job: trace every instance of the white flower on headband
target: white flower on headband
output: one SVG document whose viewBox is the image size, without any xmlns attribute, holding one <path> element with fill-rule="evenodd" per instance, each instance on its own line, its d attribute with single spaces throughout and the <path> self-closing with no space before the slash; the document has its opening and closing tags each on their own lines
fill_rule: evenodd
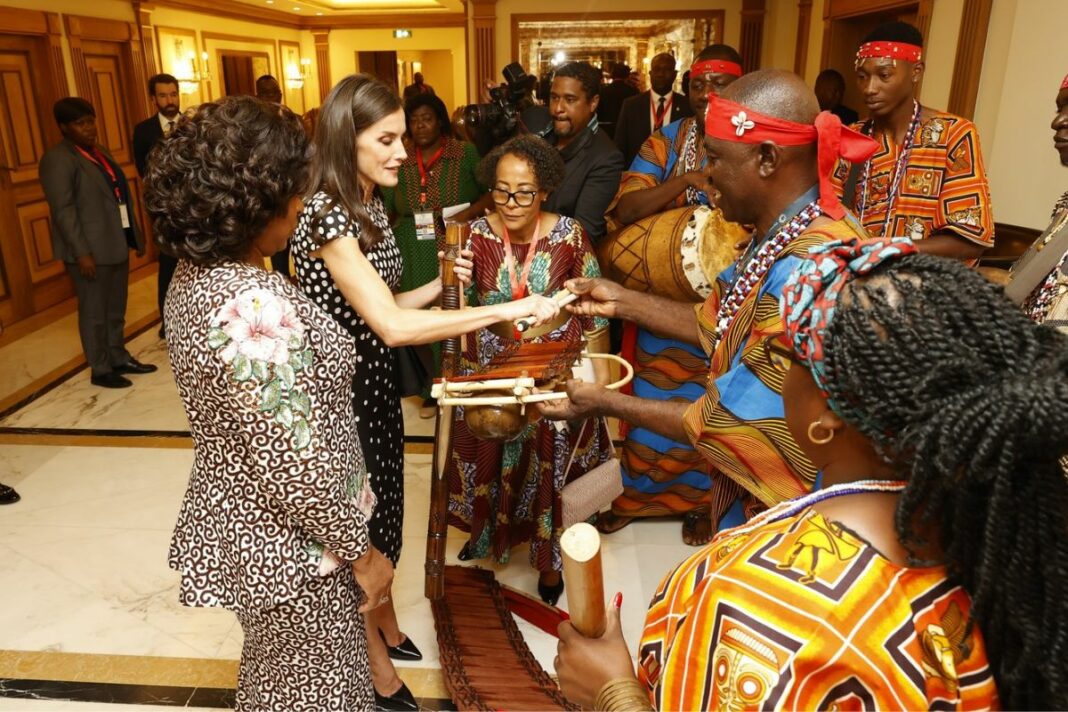
<svg viewBox="0 0 1068 712">
<path fill-rule="evenodd" d="M 731 118 L 731 122 L 736 128 L 735 134 L 742 137 L 745 131 L 755 128 L 755 123 L 747 118 L 747 115 L 745 111 L 741 111 Z"/>
</svg>

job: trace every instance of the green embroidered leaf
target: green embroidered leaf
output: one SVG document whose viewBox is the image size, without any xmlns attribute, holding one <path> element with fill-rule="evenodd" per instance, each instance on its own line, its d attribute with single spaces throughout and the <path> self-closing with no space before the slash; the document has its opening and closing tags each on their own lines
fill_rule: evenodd
<svg viewBox="0 0 1068 712">
<path fill-rule="evenodd" d="M 299 349 L 302 345 L 302 339 L 294 334 L 288 338 L 287 346 L 291 350 L 295 350 Z"/>
<path fill-rule="evenodd" d="M 294 417 L 293 412 L 290 406 L 285 404 L 281 404 L 278 409 L 275 415 L 275 420 L 287 429 L 291 429 L 294 422 Z"/>
<path fill-rule="evenodd" d="M 306 544 L 305 549 L 308 554 L 315 556 L 321 556 L 323 553 L 325 547 L 320 543 L 314 540 L 311 540 Z"/>
<path fill-rule="evenodd" d="M 252 375 L 252 364 L 246 355 L 238 353 L 235 357 L 232 363 L 234 371 L 234 380 L 238 382 L 243 382 L 249 379 Z"/>
<path fill-rule="evenodd" d="M 314 352 L 309 348 L 305 349 L 302 355 L 305 368 L 311 368 L 314 362 Z"/>
<path fill-rule="evenodd" d="M 209 330 L 208 337 L 208 344 L 211 349 L 215 350 L 223 347 L 230 341 L 230 337 L 220 328 L 216 327 Z"/>
<path fill-rule="evenodd" d="M 282 383 L 286 390 L 292 389 L 295 379 L 295 370 L 288 364 L 275 365 L 275 375 Z"/>
<path fill-rule="evenodd" d="M 290 354 L 288 363 L 293 368 L 294 372 L 298 373 L 304 369 L 303 355 L 299 352 L 291 352 Z"/>
<path fill-rule="evenodd" d="M 266 362 L 257 360 L 252 362 L 252 375 L 258 380 L 265 383 L 269 377 L 269 371 Z"/>
<path fill-rule="evenodd" d="M 301 418 L 294 420 L 293 427 L 292 440 L 294 449 L 301 450 L 307 447 L 311 441 L 311 428 L 307 420 Z"/>
<path fill-rule="evenodd" d="M 310 416 L 311 408 L 311 401 L 309 396 L 301 390 L 293 390 L 290 394 L 290 404 L 295 413 L 306 417 Z"/>
<path fill-rule="evenodd" d="M 260 407 L 261 411 L 268 412 L 275 410 L 281 404 L 281 385 L 278 379 L 274 379 L 264 386 L 261 392 L 261 402 Z"/>
</svg>

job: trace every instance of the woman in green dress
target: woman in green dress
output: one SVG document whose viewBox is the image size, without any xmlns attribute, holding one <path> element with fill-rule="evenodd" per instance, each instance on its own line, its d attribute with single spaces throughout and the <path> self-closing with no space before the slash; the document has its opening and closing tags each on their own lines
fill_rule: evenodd
<svg viewBox="0 0 1068 712">
<path fill-rule="evenodd" d="M 403 292 L 418 288 L 437 278 L 439 269 L 438 253 L 443 247 L 444 232 L 443 209 L 464 204 L 469 205 L 448 219 L 466 222 L 483 215 L 491 205 L 488 192 L 478 183 L 476 172 L 479 156 L 474 146 L 453 137 L 446 107 L 440 98 L 430 94 L 419 94 L 406 103 L 405 112 L 412 149 L 400 168 L 396 188 L 383 188 L 384 204 L 395 220 L 394 234 L 403 259 L 403 273 L 399 289 Z M 433 355 L 433 371 L 428 377 L 436 376 L 440 363 L 440 348 L 436 342 L 430 345 Z M 434 403 L 424 400 L 424 413 L 432 417 Z M 425 400 L 429 396 L 429 379 L 420 385 Z"/>
</svg>

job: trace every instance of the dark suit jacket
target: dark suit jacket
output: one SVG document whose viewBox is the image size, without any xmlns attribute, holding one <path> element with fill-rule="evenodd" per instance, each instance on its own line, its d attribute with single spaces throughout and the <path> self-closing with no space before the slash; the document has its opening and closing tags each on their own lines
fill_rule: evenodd
<svg viewBox="0 0 1068 712">
<path fill-rule="evenodd" d="M 51 213 L 51 235 L 54 258 L 72 264 L 79 256 L 92 255 L 96 263 L 104 265 L 121 264 L 129 259 L 127 235 L 121 224 L 120 214 L 111 184 L 98 167 L 79 153 L 71 141 L 65 139 L 45 153 L 40 162 L 39 175 Z M 144 240 L 138 228 L 125 177 L 116 161 L 103 146 L 97 146 L 116 172 L 127 207 L 131 225 L 130 236 L 139 251 L 144 249 Z"/>
<path fill-rule="evenodd" d="M 605 130 L 610 138 L 614 136 L 614 131 L 623 103 L 628 99 L 638 94 L 638 90 L 624 81 L 615 81 L 601 88 L 597 114 L 600 127 Z"/>
<path fill-rule="evenodd" d="M 623 166 L 623 158 L 617 147 L 605 133 L 600 131 L 594 133 L 587 127 L 568 145 L 560 152 L 565 162 L 565 173 L 562 182 L 545 203 L 545 210 L 577 219 L 585 229 L 591 242 L 596 243 L 606 232 L 605 212 L 619 188 Z M 555 142 L 555 138 L 550 133 L 550 142 Z"/>
<path fill-rule="evenodd" d="M 158 114 L 153 114 L 151 117 L 137 124 L 134 128 L 132 144 L 136 168 L 140 176 L 144 177 L 147 167 L 147 160 L 149 152 L 163 136 L 163 130 L 159 120 Z"/>
<path fill-rule="evenodd" d="M 628 168 L 644 142 L 653 133 L 650 114 L 650 91 L 646 91 L 624 102 L 618 120 L 614 137 L 616 143 L 623 154 L 626 168 Z M 678 92 L 674 92 L 669 117 L 665 118 L 664 125 L 694 115 L 686 97 Z"/>
</svg>

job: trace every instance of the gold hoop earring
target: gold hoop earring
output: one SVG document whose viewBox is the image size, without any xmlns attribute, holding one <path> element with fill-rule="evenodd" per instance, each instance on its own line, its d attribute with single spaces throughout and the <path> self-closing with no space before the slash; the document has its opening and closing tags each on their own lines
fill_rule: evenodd
<svg viewBox="0 0 1068 712">
<path fill-rule="evenodd" d="M 819 421 L 813 421 L 808 428 L 808 438 L 813 444 L 822 445 L 829 443 L 833 440 L 835 434 L 833 430 L 827 428 L 828 435 L 819 439 L 814 435 L 814 431 L 819 425 Z"/>
</svg>

